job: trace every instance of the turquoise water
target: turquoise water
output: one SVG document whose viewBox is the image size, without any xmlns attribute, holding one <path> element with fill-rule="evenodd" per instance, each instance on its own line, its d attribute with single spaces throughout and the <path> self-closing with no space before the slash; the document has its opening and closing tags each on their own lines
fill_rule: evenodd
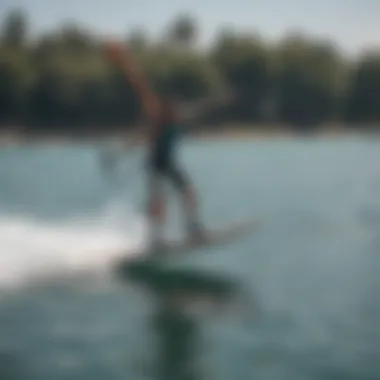
<svg viewBox="0 0 380 380">
<path fill-rule="evenodd" d="M 203 360 L 208 379 L 379 379 L 379 329 L 380 177 L 380 141 L 357 138 L 347 138 L 338 140 L 312 139 L 254 141 L 189 142 L 184 148 L 181 159 L 192 174 L 200 193 L 204 220 L 209 226 L 253 216 L 262 222 L 261 227 L 241 242 L 182 260 L 176 260 L 175 265 L 198 267 L 234 276 L 250 286 L 259 301 L 260 315 L 254 325 L 247 327 L 235 316 L 208 317 L 202 322 Z M 151 312 L 151 304 L 145 295 L 112 279 L 109 272 L 121 249 L 138 247 L 144 245 L 145 223 L 140 211 L 144 201 L 144 178 L 141 174 L 142 152 L 130 155 L 113 182 L 107 181 L 97 164 L 98 149 L 88 144 L 57 147 L 37 147 L 3 148 L 0 152 L 0 378 L 38 380 L 73 379 L 153 379 L 155 374 L 149 371 L 153 341 L 145 321 Z M 167 235 L 181 232 L 179 203 L 171 197 Z"/>
</svg>

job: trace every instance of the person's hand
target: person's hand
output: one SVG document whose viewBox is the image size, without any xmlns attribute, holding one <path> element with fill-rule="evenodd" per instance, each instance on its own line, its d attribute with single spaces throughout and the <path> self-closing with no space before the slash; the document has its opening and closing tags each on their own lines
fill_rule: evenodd
<svg viewBox="0 0 380 380">
<path fill-rule="evenodd" d="M 229 89 L 230 90 L 226 90 L 222 95 L 220 99 L 220 103 L 222 104 L 226 104 L 230 103 L 234 100 L 236 99 L 236 94 L 233 90 Z"/>
<path fill-rule="evenodd" d="M 133 60 L 130 54 L 126 45 L 117 42 L 113 40 L 109 40 L 105 43 L 104 48 L 106 53 L 109 58 L 114 62 L 118 64 L 128 65 L 130 67 L 134 66 L 133 65 Z"/>
</svg>

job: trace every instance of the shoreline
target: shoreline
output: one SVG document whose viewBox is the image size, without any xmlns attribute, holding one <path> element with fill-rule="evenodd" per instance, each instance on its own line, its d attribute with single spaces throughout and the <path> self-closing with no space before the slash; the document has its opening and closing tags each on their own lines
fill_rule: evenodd
<svg viewBox="0 0 380 380">
<path fill-rule="evenodd" d="M 380 135 L 380 126 L 377 128 L 371 127 L 360 130 L 334 126 L 335 127 L 324 128 L 314 131 L 301 132 L 284 128 L 266 128 L 266 130 L 252 127 L 238 127 L 220 128 L 214 131 L 205 129 L 188 133 L 186 137 L 190 140 L 254 140 L 293 139 L 305 137 L 320 138 L 339 138 L 356 135 L 363 136 L 376 136 Z M 61 145 L 72 144 L 80 142 L 91 142 L 112 139 L 126 138 L 127 139 L 136 137 L 136 132 L 115 131 L 107 133 L 85 133 L 81 134 L 59 133 L 25 133 L 12 130 L 13 131 L 0 131 L 0 147 L 20 146 L 25 144 L 54 145 Z"/>
</svg>

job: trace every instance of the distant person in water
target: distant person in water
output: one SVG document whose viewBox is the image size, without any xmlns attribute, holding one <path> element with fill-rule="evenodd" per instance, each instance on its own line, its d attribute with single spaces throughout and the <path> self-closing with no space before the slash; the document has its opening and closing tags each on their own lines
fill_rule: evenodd
<svg viewBox="0 0 380 380">
<path fill-rule="evenodd" d="M 226 100 L 225 96 L 217 101 L 211 100 L 202 101 L 186 110 L 173 98 L 160 98 L 154 91 L 145 77 L 128 52 L 116 44 L 110 42 L 107 46 L 107 52 L 111 60 L 123 70 L 128 80 L 134 88 L 142 104 L 149 123 L 149 128 L 147 132 L 148 156 L 147 166 L 148 180 L 148 203 L 147 212 L 150 224 L 150 245 L 154 248 L 158 248 L 163 245 L 162 229 L 165 221 L 165 198 L 163 186 L 165 180 L 171 182 L 182 198 L 186 217 L 188 237 L 194 241 L 201 241 L 206 237 L 199 216 L 199 209 L 196 192 L 191 180 L 187 174 L 177 161 L 176 149 L 183 130 L 190 119 L 194 117 L 207 107 Z"/>
</svg>

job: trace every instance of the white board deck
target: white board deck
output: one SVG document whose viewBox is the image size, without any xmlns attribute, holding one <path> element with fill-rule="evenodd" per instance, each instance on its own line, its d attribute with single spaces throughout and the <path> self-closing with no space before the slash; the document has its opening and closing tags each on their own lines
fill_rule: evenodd
<svg viewBox="0 0 380 380">
<path fill-rule="evenodd" d="M 167 258 L 168 257 L 174 257 L 182 255 L 194 250 L 199 249 L 232 243 L 249 234 L 258 225 L 258 221 L 244 220 L 229 224 L 223 227 L 208 229 L 206 233 L 206 239 L 199 242 L 188 240 L 179 239 L 166 242 L 163 249 L 159 251 L 156 250 L 136 252 L 136 256 L 138 257 L 142 255 L 144 256 L 143 260 Z"/>
</svg>

